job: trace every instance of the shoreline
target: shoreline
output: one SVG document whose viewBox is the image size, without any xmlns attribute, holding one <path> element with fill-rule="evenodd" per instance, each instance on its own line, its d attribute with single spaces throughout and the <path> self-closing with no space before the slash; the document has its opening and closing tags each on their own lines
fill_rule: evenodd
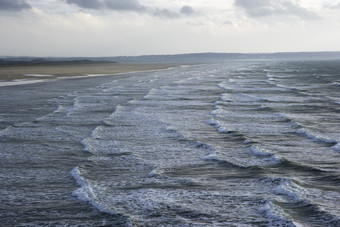
<svg viewBox="0 0 340 227">
<path fill-rule="evenodd" d="M 138 72 L 145 71 L 166 69 L 174 67 L 178 67 L 182 64 L 170 63 L 109 63 L 87 64 L 78 64 L 39 66 L 24 66 L 20 65 L 14 66 L 0 66 L 0 82 L 8 83 L 8 87 L 10 82 L 30 81 L 34 84 L 33 80 L 38 82 L 64 78 L 88 77 L 89 76 L 105 76 L 126 73 Z"/>
</svg>

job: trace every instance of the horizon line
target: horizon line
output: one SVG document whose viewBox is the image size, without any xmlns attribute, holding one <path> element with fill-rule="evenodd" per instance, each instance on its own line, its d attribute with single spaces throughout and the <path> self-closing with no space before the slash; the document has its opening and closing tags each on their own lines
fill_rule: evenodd
<svg viewBox="0 0 340 227">
<path fill-rule="evenodd" d="M 158 56 L 173 56 L 188 55 L 209 54 L 232 54 L 249 55 L 253 55 L 257 54 L 261 55 L 276 54 L 294 54 L 303 53 L 307 54 L 326 53 L 340 53 L 340 49 L 336 51 L 288 51 L 266 52 L 215 52 L 211 51 L 203 52 L 189 52 L 173 54 L 152 54 L 130 55 L 119 55 L 97 56 L 65 56 L 45 56 L 23 55 L 1 55 L 0 58 L 53 58 L 112 58 L 127 57 L 125 58 L 132 57 L 137 57 Z"/>
</svg>

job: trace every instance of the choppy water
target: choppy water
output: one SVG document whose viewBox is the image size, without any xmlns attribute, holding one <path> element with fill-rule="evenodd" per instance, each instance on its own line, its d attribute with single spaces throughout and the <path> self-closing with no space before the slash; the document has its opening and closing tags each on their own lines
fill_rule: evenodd
<svg viewBox="0 0 340 227">
<path fill-rule="evenodd" d="M 0 221 L 4 226 L 53 225 L 118 226 L 340 226 L 340 61 L 254 62 L 234 62 L 175 68 L 166 70 L 103 77 L 59 80 L 42 83 L 0 87 Z"/>
</svg>

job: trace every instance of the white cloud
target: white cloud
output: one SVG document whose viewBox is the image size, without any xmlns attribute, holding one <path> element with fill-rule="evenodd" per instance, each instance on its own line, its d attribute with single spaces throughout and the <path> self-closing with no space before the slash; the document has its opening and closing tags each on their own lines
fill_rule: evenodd
<svg viewBox="0 0 340 227">
<path fill-rule="evenodd" d="M 318 14 L 308 9 L 301 6 L 298 2 L 291 0 L 235 0 L 235 6 L 239 7 L 245 10 L 248 15 L 252 17 L 262 17 L 280 15 L 291 15 L 296 16 L 302 19 L 311 20 L 320 18 Z"/>
</svg>

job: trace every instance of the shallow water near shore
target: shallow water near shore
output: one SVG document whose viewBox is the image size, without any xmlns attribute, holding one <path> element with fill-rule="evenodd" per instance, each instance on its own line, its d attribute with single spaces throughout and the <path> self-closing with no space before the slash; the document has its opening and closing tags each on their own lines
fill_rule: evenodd
<svg viewBox="0 0 340 227">
<path fill-rule="evenodd" d="M 28 226 L 65 225 L 112 226 L 340 226 L 340 89 L 340 61 L 315 61 L 239 61 L 183 67 L 149 72 L 140 72 L 112 76 L 60 79 L 39 83 L 14 86 L 4 86 L 0 88 L 0 222 L 6 225 Z"/>
</svg>

